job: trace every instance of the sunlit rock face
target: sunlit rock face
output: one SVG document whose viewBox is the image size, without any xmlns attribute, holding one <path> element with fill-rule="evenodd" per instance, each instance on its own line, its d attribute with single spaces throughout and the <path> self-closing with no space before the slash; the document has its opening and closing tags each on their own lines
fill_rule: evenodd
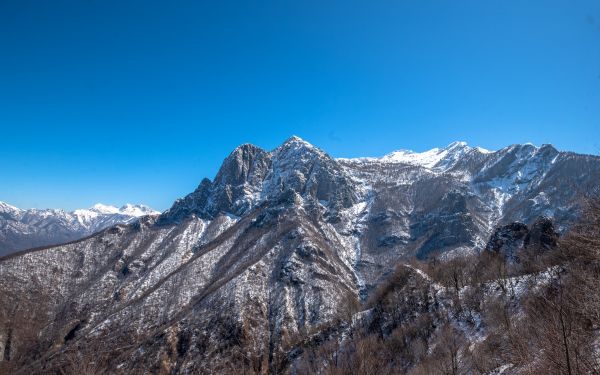
<svg viewBox="0 0 600 375">
<path fill-rule="evenodd" d="M 237 148 L 225 159 L 214 180 L 204 179 L 196 190 L 184 198 L 177 201 L 161 218 L 161 222 L 178 221 L 192 214 L 207 219 L 224 212 L 237 216 L 244 215 L 257 205 L 264 202 L 279 202 L 292 192 L 304 199 L 320 201 L 333 212 L 349 207 L 358 200 L 351 177 L 335 160 L 325 153 L 297 137 L 292 137 L 271 153 L 252 145 L 245 144 Z"/>
<path fill-rule="evenodd" d="M 411 258 L 448 257 L 484 250 L 489 242 L 505 246 L 508 237 L 520 241 L 515 247 L 527 246 L 527 242 L 552 244 L 556 232 L 564 232 L 578 216 L 582 194 L 594 186 L 600 176 L 600 158 L 558 151 L 550 146 L 515 145 L 493 152 L 459 142 L 423 153 L 398 151 L 380 158 L 338 159 L 294 136 L 272 152 L 250 145 L 239 146 L 227 157 L 214 180 L 203 179 L 196 191 L 181 199 L 159 217 L 146 216 L 133 223 L 116 225 L 76 242 L 0 259 L 0 338 L 6 361 L 37 349 L 37 360 L 29 362 L 28 372 L 41 373 L 59 364 L 73 347 L 81 351 L 117 348 L 106 361 L 118 372 L 129 373 L 146 369 L 176 373 L 213 373 L 225 371 L 238 358 L 249 358 L 262 370 L 278 368 L 297 339 L 338 318 L 352 300 L 364 300 L 397 264 Z M 524 223 L 514 228 L 505 226 L 514 222 Z"/>
</svg>

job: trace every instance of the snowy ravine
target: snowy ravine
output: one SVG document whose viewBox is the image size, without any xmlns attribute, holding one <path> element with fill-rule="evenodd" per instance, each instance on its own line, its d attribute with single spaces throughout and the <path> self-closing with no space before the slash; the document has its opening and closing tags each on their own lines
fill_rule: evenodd
<svg viewBox="0 0 600 375">
<path fill-rule="evenodd" d="M 270 152 L 249 144 L 239 146 L 226 158 L 214 179 L 203 179 L 196 190 L 175 202 L 165 213 L 111 226 L 92 236 L 67 244 L 0 258 L 0 311 L 0 348 L 9 347 L 7 358 L 14 358 L 27 351 L 25 337 L 36 337 L 42 348 L 36 360 L 29 363 L 31 372 L 38 372 L 42 363 L 55 364 L 73 348 L 121 348 L 105 360 L 122 373 L 133 373 L 147 367 L 173 373 L 217 373 L 237 355 L 255 359 L 268 368 L 279 366 L 294 340 L 336 320 L 352 301 L 365 299 L 400 264 L 414 258 L 445 257 L 481 251 L 497 226 L 519 221 L 531 225 L 541 216 L 552 216 L 558 229 L 565 230 L 578 218 L 582 194 L 596 187 L 600 177 L 600 157 L 558 151 L 552 146 L 513 145 L 494 152 L 456 142 L 446 147 L 421 153 L 399 151 L 380 158 L 337 159 L 296 136 Z M 235 346 L 245 348 L 243 354 L 234 350 Z"/>
</svg>

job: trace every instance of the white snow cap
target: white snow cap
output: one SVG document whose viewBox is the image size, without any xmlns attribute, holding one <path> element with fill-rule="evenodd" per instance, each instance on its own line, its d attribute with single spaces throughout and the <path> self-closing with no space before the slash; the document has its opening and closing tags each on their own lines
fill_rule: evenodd
<svg viewBox="0 0 600 375">
<path fill-rule="evenodd" d="M 133 205 L 128 203 L 123 206 L 119 209 L 119 212 L 126 215 L 139 217 L 140 216 L 148 215 L 153 214 L 159 214 L 160 212 L 154 210 L 147 206 L 143 205 Z"/>
<path fill-rule="evenodd" d="M 143 205 L 135 205 L 127 203 L 120 208 L 110 205 L 105 205 L 101 203 L 98 203 L 88 210 L 98 213 L 107 215 L 112 214 L 119 214 L 138 217 L 148 215 L 155 214 L 159 214 L 159 212 L 154 210 L 147 206 Z"/>
<path fill-rule="evenodd" d="M 277 157 L 279 155 L 286 155 L 289 157 L 300 158 L 307 155 L 312 155 L 316 154 L 321 155 L 325 155 L 325 152 L 314 146 L 308 142 L 297 136 L 294 135 L 289 138 L 281 145 L 272 151 L 271 154 Z"/>
<path fill-rule="evenodd" d="M 293 135 L 285 141 L 282 146 L 289 145 L 300 146 L 312 148 L 316 148 L 313 145 L 299 137 L 295 135 Z"/>
<path fill-rule="evenodd" d="M 416 152 L 404 149 L 392 152 L 382 157 L 377 157 L 341 158 L 337 160 L 352 160 L 360 162 L 371 162 L 398 163 L 419 166 L 438 171 L 444 171 L 450 168 L 458 162 L 461 158 L 467 154 L 479 153 L 480 154 L 487 154 L 495 152 L 479 147 L 469 147 L 465 141 L 457 141 L 451 143 L 444 148 L 434 148 L 430 150 L 422 152 Z"/>
<path fill-rule="evenodd" d="M 118 214 L 127 216 L 138 217 L 149 215 L 156 215 L 161 213 L 145 205 L 126 204 L 120 208 L 110 205 L 106 205 L 101 203 L 97 203 L 88 209 L 78 209 L 71 212 L 77 216 L 90 217 L 96 217 L 99 215 L 114 215 Z M 4 202 L 0 201 L 0 212 L 8 213 L 31 212 L 37 212 L 37 214 L 54 214 L 58 212 L 66 213 L 66 211 L 57 209 L 32 209 L 26 210 L 18 208 Z"/>
<path fill-rule="evenodd" d="M 474 150 L 481 153 L 489 153 L 491 152 L 480 147 L 474 148 L 469 147 L 465 141 L 457 141 L 452 143 L 442 149 L 436 148 L 420 153 L 409 150 L 403 150 L 395 151 L 379 159 L 383 161 L 403 163 L 417 165 L 432 168 L 441 161 L 449 157 L 458 156 L 466 152 Z"/>
<path fill-rule="evenodd" d="M 299 142 L 303 142 L 308 143 L 301 138 L 301 137 L 294 135 L 291 136 L 291 137 L 287 139 L 284 143 L 296 141 Z"/>
<path fill-rule="evenodd" d="M 114 214 L 119 213 L 119 209 L 117 207 L 110 205 L 105 205 L 101 203 L 97 203 L 92 207 L 88 210 L 93 211 L 102 214 Z"/>
<path fill-rule="evenodd" d="M 23 210 L 4 202 L 0 201 L 0 212 L 19 212 Z"/>
</svg>

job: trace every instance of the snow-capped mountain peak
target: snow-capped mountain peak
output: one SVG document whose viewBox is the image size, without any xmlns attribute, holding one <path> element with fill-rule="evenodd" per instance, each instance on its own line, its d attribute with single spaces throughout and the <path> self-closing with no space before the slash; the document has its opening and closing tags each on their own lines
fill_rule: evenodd
<svg viewBox="0 0 600 375">
<path fill-rule="evenodd" d="M 119 213 L 119 208 L 116 207 L 111 205 L 105 205 L 101 203 L 98 203 L 94 205 L 88 210 L 101 214 L 115 214 Z"/>
<path fill-rule="evenodd" d="M 128 203 L 119 208 L 115 206 L 109 205 L 105 205 L 101 203 L 97 203 L 88 210 L 77 210 L 78 212 L 85 211 L 91 211 L 99 214 L 108 215 L 113 215 L 117 214 L 130 216 L 139 217 L 147 215 L 159 214 L 160 212 L 154 210 L 147 206 L 143 205 L 136 205 Z"/>
<path fill-rule="evenodd" d="M 304 159 L 311 156 L 324 156 L 327 154 L 317 147 L 299 137 L 294 135 L 289 138 L 281 145 L 272 151 L 270 154 L 276 158 L 287 157 L 301 157 Z"/>
<path fill-rule="evenodd" d="M 292 155 L 298 156 L 301 154 L 312 154 L 316 153 L 321 154 L 325 154 L 323 151 L 306 141 L 301 138 L 296 136 L 291 136 L 293 137 L 288 138 L 285 142 L 274 150 L 273 149 L 272 153 L 275 157 L 279 154 Z"/>
<path fill-rule="evenodd" d="M 293 135 L 287 139 L 283 144 L 283 145 L 288 144 L 301 144 L 305 146 L 311 147 L 315 147 L 313 145 L 301 138 L 295 135 Z"/>
<path fill-rule="evenodd" d="M 9 213 L 18 212 L 22 211 L 22 210 L 18 208 L 4 202 L 0 201 L 0 213 Z"/>
<path fill-rule="evenodd" d="M 136 205 L 127 203 L 118 210 L 120 214 L 132 216 L 139 217 L 147 215 L 153 215 L 160 214 L 160 212 L 156 211 L 149 207 L 145 205 Z"/>
<path fill-rule="evenodd" d="M 479 147 L 473 148 L 467 145 L 467 143 L 463 141 L 456 141 L 441 149 L 437 148 L 422 152 L 415 152 L 411 150 L 398 150 L 386 155 L 379 159 L 380 161 L 416 165 L 432 169 L 440 164 L 447 166 L 448 162 L 453 162 L 465 154 L 473 151 L 481 153 L 490 153 L 490 151 Z M 441 162 L 446 161 L 446 163 Z"/>
<path fill-rule="evenodd" d="M 143 205 L 126 204 L 120 208 L 99 203 L 88 209 L 78 209 L 70 212 L 58 209 L 22 209 L 0 202 L 0 249 L 0 256 L 12 252 L 29 248 L 67 242 L 81 238 L 117 224 L 124 224 L 132 222 L 143 216 L 160 214 L 159 212 Z"/>
<path fill-rule="evenodd" d="M 296 169 L 305 164 L 313 162 L 314 160 L 321 159 L 330 158 L 325 152 L 300 138 L 296 136 L 292 136 L 285 141 L 282 145 L 273 150 L 270 154 L 274 164 L 283 164 L 289 167 L 292 165 L 296 166 Z"/>
<path fill-rule="evenodd" d="M 464 141 L 455 141 L 451 143 L 444 149 L 449 150 L 468 147 L 467 143 Z"/>
</svg>

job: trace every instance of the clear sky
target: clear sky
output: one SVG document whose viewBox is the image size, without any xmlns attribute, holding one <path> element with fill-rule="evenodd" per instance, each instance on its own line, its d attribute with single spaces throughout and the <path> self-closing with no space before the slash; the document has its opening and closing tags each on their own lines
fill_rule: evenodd
<svg viewBox="0 0 600 375">
<path fill-rule="evenodd" d="M 75 209 L 101 202 L 108 204 L 145 203 L 163 211 L 173 200 L 193 190 L 204 176 L 212 178 L 224 157 L 239 144 L 249 142 L 271 150 L 294 133 L 337 157 L 378 156 L 403 148 L 421 151 L 459 140 L 491 149 L 522 142 L 551 143 L 560 149 L 595 154 L 600 153 L 600 1 L 509 0 L 329 1 L 318 0 L 234 1 L 25 0 L 0 2 L 0 200 L 22 207 Z"/>
</svg>

